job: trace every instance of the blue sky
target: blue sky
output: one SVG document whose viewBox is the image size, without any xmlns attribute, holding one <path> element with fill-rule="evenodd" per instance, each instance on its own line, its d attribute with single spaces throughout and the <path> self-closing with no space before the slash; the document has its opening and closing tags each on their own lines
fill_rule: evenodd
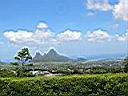
<svg viewBox="0 0 128 96">
<path fill-rule="evenodd" d="M 127 8 L 128 0 L 12 0 L 0 0 L 0 49 L 1 54 L 0 57 L 1 59 L 6 58 L 12 58 L 18 50 L 22 47 L 26 46 L 30 48 L 33 55 L 36 50 L 39 50 L 45 53 L 49 48 L 53 47 L 61 53 L 67 54 L 69 56 L 76 56 L 91 55 L 114 54 L 122 54 L 126 53 L 127 48 L 126 47 L 126 43 L 128 39 L 127 35 L 128 27 L 126 26 L 128 21 L 128 12 L 126 12 Z"/>
</svg>

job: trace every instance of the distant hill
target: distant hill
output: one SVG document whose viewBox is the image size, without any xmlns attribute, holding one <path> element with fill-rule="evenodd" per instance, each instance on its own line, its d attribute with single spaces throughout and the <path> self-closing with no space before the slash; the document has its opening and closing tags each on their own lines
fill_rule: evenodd
<svg viewBox="0 0 128 96">
<path fill-rule="evenodd" d="M 48 53 L 44 53 L 44 55 L 42 55 L 38 52 L 37 52 L 32 61 L 35 62 L 49 62 L 53 61 L 58 62 L 64 62 L 73 60 L 65 56 L 59 54 L 53 49 L 51 49 Z"/>
</svg>

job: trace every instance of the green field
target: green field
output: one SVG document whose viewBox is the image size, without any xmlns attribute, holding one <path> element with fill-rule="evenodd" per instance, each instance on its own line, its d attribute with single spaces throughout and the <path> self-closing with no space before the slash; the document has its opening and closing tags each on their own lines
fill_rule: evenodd
<svg viewBox="0 0 128 96">
<path fill-rule="evenodd" d="M 116 74 L 99 74 L 75 75 L 60 76 L 42 77 L 25 77 L 21 78 L 17 77 L 10 77 L 4 78 L 0 77 L 0 96 L 128 96 L 128 74 L 126 73 L 118 73 Z"/>
</svg>

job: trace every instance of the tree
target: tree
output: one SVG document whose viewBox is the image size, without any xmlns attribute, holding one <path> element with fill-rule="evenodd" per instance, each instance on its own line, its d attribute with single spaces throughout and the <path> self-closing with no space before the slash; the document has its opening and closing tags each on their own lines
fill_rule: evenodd
<svg viewBox="0 0 128 96">
<path fill-rule="evenodd" d="M 32 57 L 30 53 L 28 48 L 24 48 L 20 50 L 14 58 L 19 61 L 22 65 L 22 68 L 26 62 L 30 62 L 32 59 Z"/>
<path fill-rule="evenodd" d="M 18 62 L 10 62 L 11 66 L 12 65 L 18 66 L 19 65 Z"/>
<path fill-rule="evenodd" d="M 127 72 L 128 72 L 128 55 L 124 60 L 123 62 L 124 66 L 124 71 Z"/>
</svg>

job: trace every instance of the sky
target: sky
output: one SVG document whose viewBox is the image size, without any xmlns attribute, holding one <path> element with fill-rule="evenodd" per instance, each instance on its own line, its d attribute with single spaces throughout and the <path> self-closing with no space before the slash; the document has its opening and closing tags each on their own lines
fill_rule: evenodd
<svg viewBox="0 0 128 96">
<path fill-rule="evenodd" d="M 127 53 L 128 30 L 128 4 L 128 0 L 0 0 L 0 55 L 0 59 L 13 58 L 18 50 L 24 47 L 28 47 L 33 55 L 34 55 L 36 51 L 41 51 L 42 53 L 46 52 L 51 48 L 55 48 L 59 52 L 67 55 L 71 57 L 76 56 L 98 55 L 109 54 L 123 54 Z"/>
</svg>

